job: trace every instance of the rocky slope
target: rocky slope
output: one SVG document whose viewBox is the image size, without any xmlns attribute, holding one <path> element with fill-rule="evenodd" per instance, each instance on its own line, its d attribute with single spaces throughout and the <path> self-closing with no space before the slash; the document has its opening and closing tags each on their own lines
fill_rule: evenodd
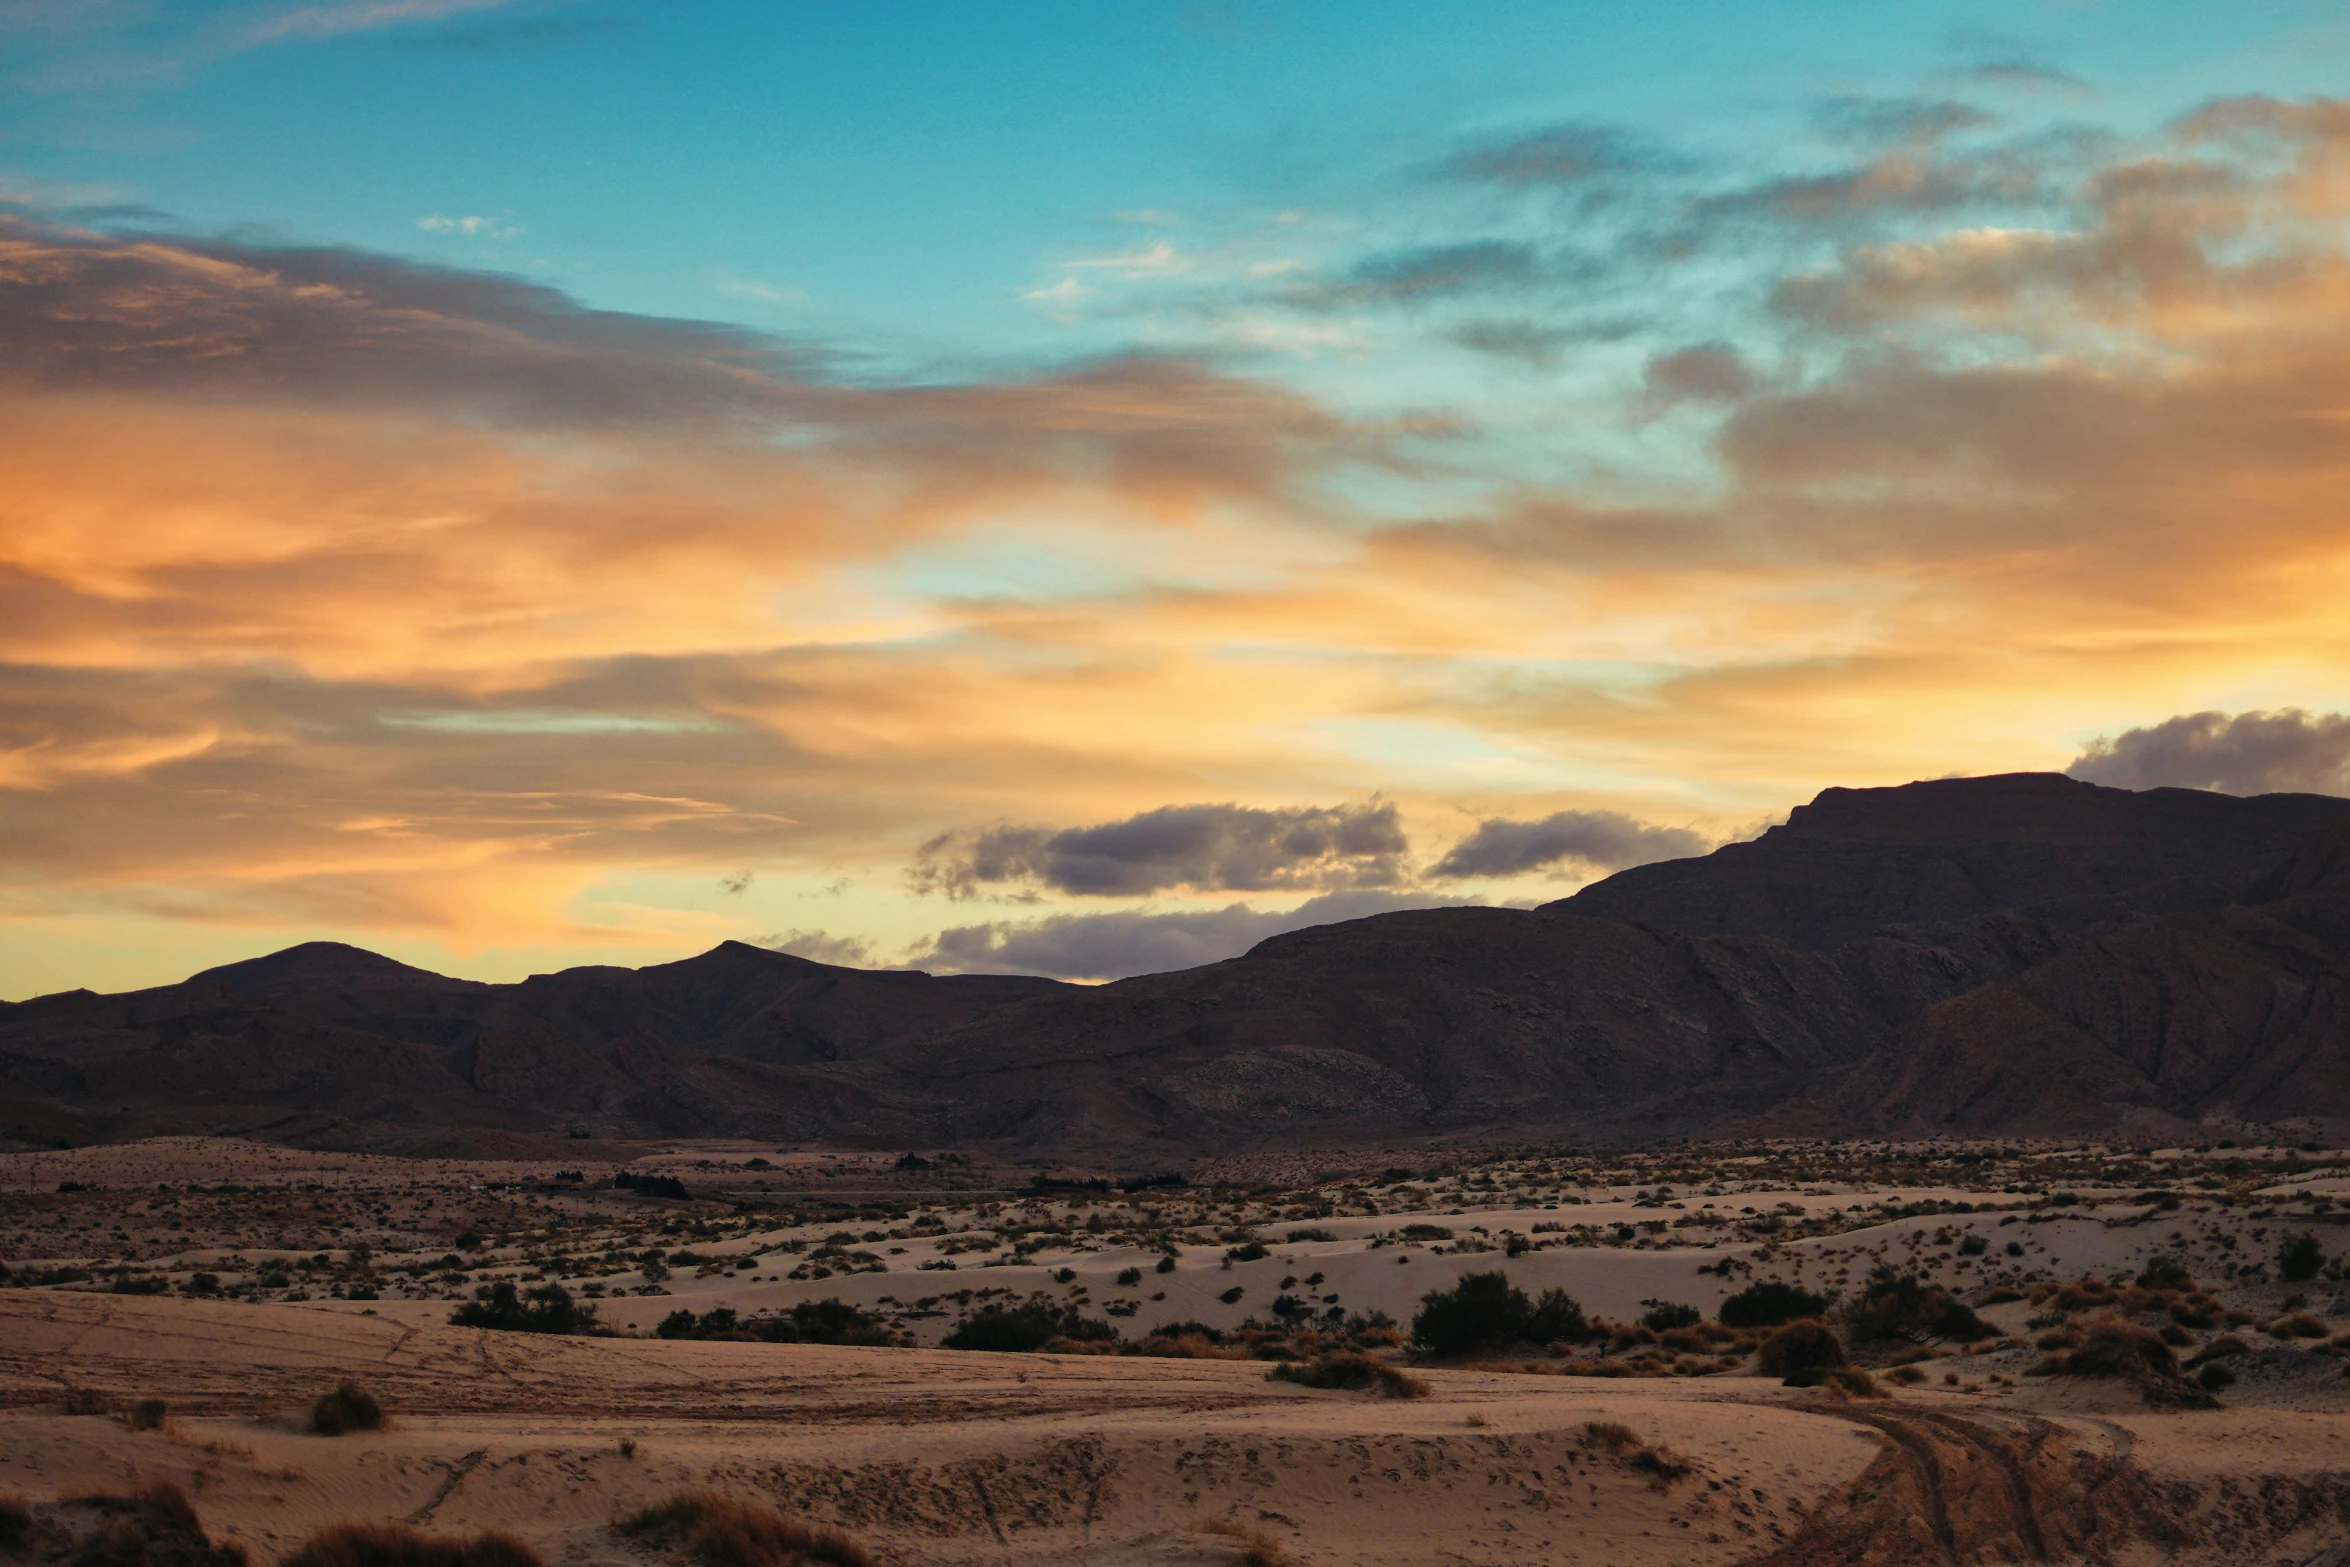
<svg viewBox="0 0 2350 1567">
<path fill-rule="evenodd" d="M 1757 842 L 1624 873 L 1543 910 L 1459 909 L 1396 914 L 1287 934 L 1227 963 L 1100 986 L 841 969 L 738 944 L 645 970 L 589 967 L 500 986 L 446 979 L 349 947 L 316 943 L 128 996 L 73 992 L 0 1008 L 0 1138 L 27 1144 L 205 1129 L 330 1145 L 414 1147 L 465 1134 L 745 1135 L 915 1145 L 986 1142 L 1152 1167 L 1235 1147 L 1467 1134 L 1614 1139 L 1720 1131 L 2087 1131 L 2218 1119 L 2350 1121 L 2349 844 L 2341 799 L 2108 790 L 2047 774 L 1829 791 Z"/>
</svg>

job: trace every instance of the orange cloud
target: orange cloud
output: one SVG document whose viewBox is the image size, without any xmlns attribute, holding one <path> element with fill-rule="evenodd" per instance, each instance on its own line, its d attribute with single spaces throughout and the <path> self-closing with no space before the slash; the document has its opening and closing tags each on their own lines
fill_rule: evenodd
<svg viewBox="0 0 2350 1567">
<path fill-rule="evenodd" d="M 2338 706 L 2350 635 L 2338 608 L 2350 583 L 2350 262 L 2335 224 L 2350 186 L 2350 110 L 2249 100 L 2214 107 L 2078 181 L 2070 227 L 1959 226 L 1847 250 L 1777 290 L 1789 360 L 1714 350 L 1670 416 L 1712 419 L 1711 474 L 1637 500 L 1540 478 L 1378 512 L 1346 498 L 1410 468 L 1434 429 L 1471 463 L 1480 435 L 1455 423 L 1355 420 L 1284 387 L 1178 359 L 1125 359 L 995 384 L 871 388 L 832 379 L 823 354 L 707 325 L 596 314 L 541 288 L 356 255 L 115 238 L 0 219 L 0 834 L 10 845 L 0 919 L 171 920 L 563 950 L 694 945 L 741 916 L 675 890 L 756 864 L 759 897 L 790 876 L 868 875 L 865 934 L 886 946 L 906 932 L 902 868 L 935 836 L 1010 821 L 1046 832 L 1216 801 L 1269 812 L 1393 800 L 1400 864 L 1429 863 L 1479 826 L 1598 811 L 1719 834 L 1828 784 L 2065 763 L 2089 736 L 2216 706 Z M 1656 416 L 1643 385 L 1626 425 Z"/>
</svg>

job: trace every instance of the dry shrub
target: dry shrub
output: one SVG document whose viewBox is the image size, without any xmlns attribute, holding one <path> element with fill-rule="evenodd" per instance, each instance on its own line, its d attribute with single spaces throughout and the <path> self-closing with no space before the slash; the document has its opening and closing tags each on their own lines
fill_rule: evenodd
<svg viewBox="0 0 2350 1567">
<path fill-rule="evenodd" d="M 93 1509 L 100 1515 L 98 1526 L 81 1540 L 73 1555 L 74 1567 L 245 1567 L 247 1558 L 242 1546 L 214 1544 L 204 1532 L 195 1510 L 177 1486 L 159 1481 L 134 1495 L 90 1495 L 70 1499 L 59 1509 Z"/>
<path fill-rule="evenodd" d="M 2272 1337 L 2282 1339 L 2305 1338 L 2321 1339 L 2328 1336 L 2328 1331 L 2323 1323 L 2307 1315 L 2296 1314 L 2283 1318 L 2268 1325 L 2265 1331 Z"/>
<path fill-rule="evenodd" d="M 1822 1384 L 1836 1392 L 1850 1397 L 1871 1398 L 1887 1396 L 1867 1371 L 1853 1367 L 1838 1367 L 1822 1372 Z"/>
<path fill-rule="evenodd" d="M 1584 1425 L 1581 1438 L 1583 1446 L 1617 1453 L 1629 1447 L 1635 1448 L 1642 1445 L 1635 1432 L 1627 1426 L 1619 1422 L 1592 1420 Z"/>
<path fill-rule="evenodd" d="M 382 1429 L 384 1421 L 383 1411 L 377 1400 L 355 1381 L 344 1380 L 332 1392 L 321 1396 L 313 1407 L 311 1418 L 313 1429 L 322 1436 L 338 1436 L 347 1432 Z"/>
<path fill-rule="evenodd" d="M 29 1507 L 21 1496 L 0 1496 L 0 1547 L 13 1553 L 21 1549 L 31 1535 L 32 1517 Z"/>
<path fill-rule="evenodd" d="M 111 1414 L 115 1408 L 114 1400 L 107 1394 L 92 1390 L 68 1390 L 64 1395 L 61 1412 L 68 1416 L 101 1416 Z"/>
<path fill-rule="evenodd" d="M 871 1559 L 863 1544 L 841 1531 L 814 1524 L 762 1504 L 738 1501 L 713 1492 L 683 1491 L 616 1524 L 618 1532 L 681 1555 L 702 1567 L 871 1567 Z"/>
<path fill-rule="evenodd" d="M 165 1426 L 168 1416 L 168 1407 L 163 1399 L 147 1398 L 135 1402 L 126 1413 L 126 1424 L 129 1430 L 136 1432 L 159 1430 Z"/>
<path fill-rule="evenodd" d="M 1818 1385 L 1829 1371 L 1847 1364 L 1843 1343 L 1833 1329 L 1818 1319 L 1805 1319 L 1787 1324 L 1764 1341 L 1758 1352 L 1758 1368 L 1764 1376 L 1777 1376 L 1795 1385 Z"/>
<path fill-rule="evenodd" d="M 1693 1466 L 1670 1449 L 1659 1447 L 1643 1447 L 1630 1458 L 1631 1467 L 1648 1475 L 1657 1489 L 1665 1488 L 1690 1474 Z"/>
<path fill-rule="evenodd" d="M 1902 1364 L 1891 1369 L 1887 1375 L 1887 1380 L 1903 1386 L 1914 1385 L 1925 1381 L 1925 1373 L 1921 1371 L 1913 1364 Z"/>
<path fill-rule="evenodd" d="M 2208 1389 L 2192 1386 L 2184 1379 L 2177 1357 L 2159 1335 L 2124 1319 L 2108 1318 L 2089 1323 L 2079 1347 L 2031 1369 L 2036 1373 L 2099 1378 L 2124 1378 L 2139 1386 L 2149 1404 L 2183 1407 L 2212 1407 Z"/>
<path fill-rule="evenodd" d="M 1295 1567 L 1294 1560 L 1280 1541 L 1265 1531 L 1229 1520 L 1205 1520 L 1194 1526 L 1196 1532 L 1232 1540 L 1239 1548 L 1238 1560 L 1247 1567 Z"/>
<path fill-rule="evenodd" d="M 1323 1355 L 1312 1362 L 1276 1364 L 1267 1374 L 1267 1381 L 1282 1381 L 1313 1388 L 1377 1392 L 1381 1397 L 1408 1398 L 1427 1397 L 1430 1388 L 1422 1379 L 1359 1352 Z"/>
<path fill-rule="evenodd" d="M 1571 1362 L 1559 1368 L 1559 1374 L 1603 1378 L 1622 1378 L 1637 1375 L 1630 1363 L 1618 1359 L 1603 1358 L 1595 1360 Z"/>
<path fill-rule="evenodd" d="M 1175 1335 L 1154 1334 L 1138 1341 L 1118 1346 L 1116 1352 L 1121 1354 L 1154 1358 L 1206 1359 L 1251 1359 L 1246 1349 L 1221 1347 L 1200 1333 Z"/>
<path fill-rule="evenodd" d="M 332 1525 L 314 1535 L 279 1565 L 283 1567 L 544 1567 L 534 1548 L 510 1535 L 492 1530 L 465 1536 L 435 1536 L 398 1523 L 344 1523 Z"/>
<path fill-rule="evenodd" d="M 2126 1321 L 2105 1318 L 2090 1325 L 2079 1346 L 2066 1355 L 2063 1369 L 2066 1374 L 2085 1377 L 2140 1376 L 2175 1379 L 2181 1374 L 2175 1355 L 2157 1334 Z"/>
</svg>

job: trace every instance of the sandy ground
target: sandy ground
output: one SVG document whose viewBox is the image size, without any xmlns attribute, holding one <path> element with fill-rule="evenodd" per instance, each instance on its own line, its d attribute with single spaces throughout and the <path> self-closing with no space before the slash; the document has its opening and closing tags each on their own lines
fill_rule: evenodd
<svg viewBox="0 0 2350 1567">
<path fill-rule="evenodd" d="M 104 1279 L 0 1290 L 0 1491 L 42 1501 L 169 1478 L 187 1490 L 216 1536 L 243 1542 L 263 1567 L 338 1519 L 404 1520 L 432 1530 L 509 1528 L 557 1563 L 644 1563 L 610 1525 L 629 1510 L 691 1486 L 770 1501 L 856 1531 L 886 1563 L 1228 1563 L 1240 1547 L 1199 1527 L 1218 1519 L 1266 1531 L 1300 1567 L 1356 1563 L 1767 1564 L 2049 1561 L 2342 1565 L 2350 1537 L 2350 1390 L 2338 1346 L 2270 1338 L 2249 1326 L 2222 1409 L 2152 1408 L 2132 1384 L 2024 1376 L 2038 1356 L 2028 1301 L 1983 1305 L 2010 1341 L 1919 1363 L 1924 1382 L 1864 1401 L 1739 1374 L 1615 1379 L 1422 1366 L 1431 1396 L 1406 1402 L 1267 1382 L 1264 1363 L 496 1334 L 448 1326 L 452 1302 L 489 1277 L 532 1278 L 529 1238 L 557 1221 L 702 1254 L 655 1285 L 636 1273 L 547 1262 L 624 1331 L 725 1303 L 746 1314 L 828 1297 L 895 1309 L 924 1345 L 953 1324 L 955 1291 L 1039 1292 L 1112 1317 L 1130 1339 L 1167 1320 L 1231 1327 L 1285 1293 L 1407 1320 L 1420 1297 L 1469 1271 L 1504 1267 L 1521 1288 L 1565 1287 L 1597 1316 L 1625 1321 L 1660 1299 L 1704 1310 L 1758 1277 L 1846 1290 L 1883 1262 L 1977 1298 L 2003 1283 L 2134 1273 L 2156 1254 L 2180 1258 L 2248 1323 L 2306 1311 L 2350 1345 L 2350 1282 L 2286 1286 L 2267 1275 L 2283 1235 L 2314 1227 L 2335 1256 L 2345 1241 L 2316 1170 L 2257 1196 L 2258 1171 L 2232 1176 L 2235 1198 L 2188 1189 L 2168 1208 L 2089 1184 L 2066 1206 L 1975 1188 L 1722 1177 L 1708 1195 L 1593 1184 L 1530 1203 L 1476 1199 L 1459 1178 L 1383 1212 L 1289 1221 L 1290 1195 L 1259 1192 L 1245 1218 L 1269 1255 L 1227 1264 L 1224 1240 L 1158 1252 L 1072 1229 L 1017 1262 L 968 1194 L 909 1200 L 950 1220 L 942 1234 L 874 1219 L 778 1224 L 732 1208 L 545 1193 L 546 1167 L 328 1154 L 176 1139 L 0 1160 L 15 1265 L 109 1255 L 171 1278 L 229 1255 L 248 1265 L 398 1233 L 423 1257 L 495 1204 L 509 1243 L 470 1251 L 462 1283 L 390 1272 L 381 1299 L 246 1300 L 106 1293 Z M 391 1430 L 328 1439 L 306 1430 L 308 1404 L 344 1376 L 366 1382 L 394 1415 Z M 876 1270 L 791 1279 L 835 1224 L 854 1231 Z M 133 1432 L 119 1416 L 65 1411 L 147 1398 L 169 1406 L 165 1430 Z M 797 1178 L 879 1180 L 875 1161 L 815 1153 Z M 1757 1238 L 1753 1219 L 1776 1212 L 1842 1228 L 1797 1239 Z M 637 1151 L 630 1162 L 698 1172 L 727 1149 Z M 1238 1199 L 1193 1198 L 1189 1230 L 1237 1223 Z M 1980 1209 L 1883 1218 L 1885 1200 Z M 277 1250 L 220 1228 L 283 1227 Z M 1626 1427 L 1631 1446 L 1594 1440 L 1591 1422 Z M 1644 1226 L 1638 1244 L 1608 1244 L 1620 1225 Z M 1542 1248 L 1506 1257 L 1510 1231 Z"/>
<path fill-rule="evenodd" d="M 257 1305 L 0 1290 L 0 1489 L 40 1498 L 171 1478 L 190 1493 L 213 1531 L 270 1561 L 326 1522 L 397 1518 L 435 1529 L 508 1528 L 533 1542 L 554 1562 L 634 1561 L 608 1525 L 625 1511 L 692 1485 L 770 1500 L 855 1530 L 892 1562 L 1114 1562 L 1229 1560 L 1231 1546 L 1195 1531 L 1204 1519 L 1235 1519 L 1283 1539 L 1302 1563 L 1724 1563 L 1760 1560 L 1862 1508 L 1919 1444 L 1949 1440 L 2060 1453 L 2067 1469 L 2127 1466 L 2131 1495 L 2203 1533 L 2188 1549 L 2117 1535 L 2099 1560 L 2304 1561 L 2339 1537 L 2350 1496 L 2350 1405 L 2157 1413 L 2114 1386 L 2033 1388 L 2001 1400 L 1928 1390 L 1851 1403 L 1746 1377 L 1612 1382 L 1431 1368 L 1431 1397 L 1401 1402 L 1268 1384 L 1258 1363 L 536 1337 L 407 1324 L 334 1305 Z M 362 1377 L 395 1413 L 394 1430 L 328 1439 L 305 1433 L 298 1412 L 342 1376 Z M 165 1400 L 171 1429 L 135 1434 L 115 1419 L 57 1413 L 67 1389 Z M 1593 1420 L 1618 1422 L 1693 1468 L 1665 1486 L 1584 1437 Z M 1958 1454 L 1936 1487 L 1960 1495 L 1968 1455 Z"/>
</svg>

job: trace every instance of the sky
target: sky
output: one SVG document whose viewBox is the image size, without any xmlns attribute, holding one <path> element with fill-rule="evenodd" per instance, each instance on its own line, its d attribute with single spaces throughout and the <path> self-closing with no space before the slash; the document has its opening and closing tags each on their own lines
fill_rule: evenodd
<svg viewBox="0 0 2350 1567">
<path fill-rule="evenodd" d="M 2350 791 L 2350 98 L 2350 15 L 2334 4 L 1503 3 L 731 4 L 713 0 L 0 0 L 0 998 L 147 985 L 307 939 L 343 940 L 468 978 L 674 960 L 736 938 L 835 963 L 1102 979 L 1217 960 L 1297 925 L 1443 903 L 1541 904 L 1615 870 L 1752 836 L 1822 789 L 2037 768 L 2122 787 Z"/>
</svg>

